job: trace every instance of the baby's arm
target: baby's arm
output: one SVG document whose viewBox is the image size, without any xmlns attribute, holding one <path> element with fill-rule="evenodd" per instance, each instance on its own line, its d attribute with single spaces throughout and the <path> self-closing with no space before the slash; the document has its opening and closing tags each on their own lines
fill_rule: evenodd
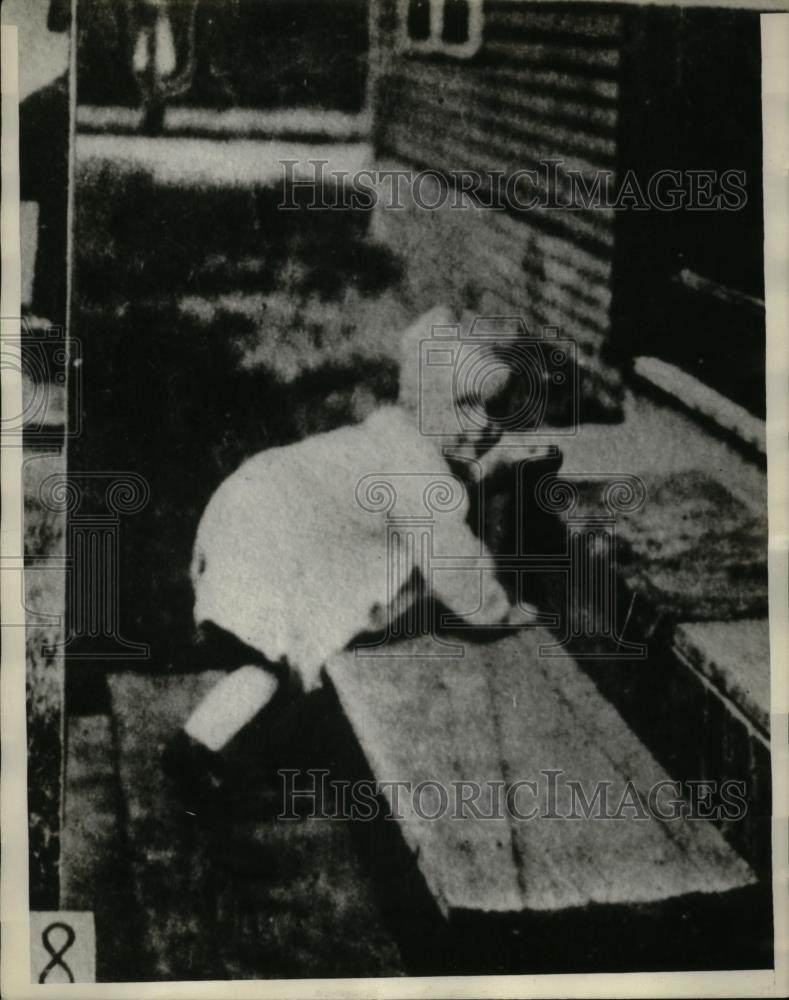
<svg viewBox="0 0 789 1000">
<path fill-rule="evenodd" d="M 479 483 L 498 474 L 505 468 L 511 468 L 520 464 L 535 463 L 535 469 L 540 468 L 541 472 L 556 471 L 561 467 L 562 458 L 557 446 L 526 444 L 505 434 L 493 447 L 483 454 L 476 456 L 474 460 L 468 463 L 468 476 L 475 482 Z"/>
<path fill-rule="evenodd" d="M 492 625 L 502 623 L 510 615 L 511 606 L 506 593 L 497 579 L 492 556 L 486 546 L 470 529 L 464 519 L 464 511 L 459 515 L 442 515 L 435 519 L 433 539 L 433 553 L 439 557 L 449 557 L 451 563 L 443 568 L 424 567 L 430 577 L 428 582 L 436 597 L 452 611 L 471 625 Z M 452 567 L 451 562 L 452 556 L 468 563 L 469 559 L 479 560 L 483 567 Z"/>
</svg>

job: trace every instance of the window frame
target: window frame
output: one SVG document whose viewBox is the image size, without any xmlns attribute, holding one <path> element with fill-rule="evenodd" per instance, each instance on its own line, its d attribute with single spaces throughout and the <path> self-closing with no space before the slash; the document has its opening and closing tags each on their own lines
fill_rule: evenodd
<svg viewBox="0 0 789 1000">
<path fill-rule="evenodd" d="M 467 41 L 460 43 L 446 42 L 442 37 L 444 25 L 444 13 L 447 0 L 427 0 L 430 12 L 430 33 L 427 39 L 413 39 L 408 32 L 408 19 L 410 0 L 398 0 L 398 50 L 405 53 L 433 55 L 439 54 L 467 60 L 477 54 L 481 47 L 483 39 L 483 0 L 467 0 L 469 16 Z"/>
</svg>

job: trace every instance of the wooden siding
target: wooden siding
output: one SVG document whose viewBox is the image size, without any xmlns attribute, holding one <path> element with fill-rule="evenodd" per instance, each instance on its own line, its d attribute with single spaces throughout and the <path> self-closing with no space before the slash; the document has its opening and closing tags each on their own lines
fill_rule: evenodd
<svg viewBox="0 0 789 1000">
<path fill-rule="evenodd" d="M 482 50 L 472 59 L 403 54 L 397 50 L 397 14 L 395 0 L 381 0 L 376 24 L 382 59 L 377 88 L 376 146 L 384 163 L 434 169 L 446 174 L 459 170 L 498 171 L 539 170 L 540 161 L 554 158 L 589 182 L 602 170 L 615 177 L 618 147 L 619 68 L 622 54 L 623 14 L 617 9 L 486 1 Z M 501 211 L 442 208 L 424 212 L 412 204 L 407 212 L 380 211 L 377 223 L 379 235 L 396 245 L 408 261 L 414 295 L 420 305 L 437 296 L 466 291 L 484 308 L 521 312 L 530 326 L 552 325 L 578 343 L 578 355 L 617 395 L 620 375 L 602 361 L 602 349 L 610 333 L 612 272 L 615 249 L 615 219 L 612 210 L 543 208 Z M 567 199 L 566 187 L 554 192 L 559 200 Z"/>
</svg>

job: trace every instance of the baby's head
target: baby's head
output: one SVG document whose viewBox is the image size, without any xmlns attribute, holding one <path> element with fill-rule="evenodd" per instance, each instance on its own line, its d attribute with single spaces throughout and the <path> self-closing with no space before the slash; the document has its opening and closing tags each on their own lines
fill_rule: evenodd
<svg viewBox="0 0 789 1000">
<path fill-rule="evenodd" d="M 448 307 L 438 306 L 420 316 L 401 336 L 399 405 L 410 413 L 422 432 L 431 437 L 443 447 L 472 448 L 476 455 L 481 455 L 493 445 L 499 435 L 494 413 L 502 411 L 512 381 L 512 372 L 499 355 L 495 333 L 478 320 L 473 332 L 470 328 L 475 319 L 471 314 L 455 315 Z"/>
</svg>

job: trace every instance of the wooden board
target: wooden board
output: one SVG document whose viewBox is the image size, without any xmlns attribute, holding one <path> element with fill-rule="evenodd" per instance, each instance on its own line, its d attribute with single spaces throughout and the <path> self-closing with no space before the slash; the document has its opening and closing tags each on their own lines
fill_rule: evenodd
<svg viewBox="0 0 789 1000">
<path fill-rule="evenodd" d="M 413 656 L 371 661 L 348 652 L 330 663 L 328 671 L 342 706 L 377 782 L 410 782 L 415 789 L 421 782 L 437 782 L 449 790 L 453 781 L 503 780 L 499 736 L 487 678 L 474 659 L 421 659 L 425 641 L 413 641 Z M 495 912 L 518 911 L 523 900 L 509 825 L 505 817 L 473 823 L 444 816 L 438 820 L 420 819 L 417 809 L 431 815 L 441 804 L 425 790 L 423 798 L 402 793 L 394 803 L 394 791 L 383 787 L 384 796 L 403 813 L 401 829 L 441 910 L 446 913 L 453 907 Z"/>
<path fill-rule="evenodd" d="M 636 594 L 641 616 L 653 621 L 664 615 L 675 621 L 727 620 L 732 618 L 759 617 L 767 614 L 767 523 L 763 511 L 754 513 L 721 482 L 706 472 L 692 469 L 666 475 L 642 474 L 647 499 L 641 508 L 632 513 L 618 514 L 616 524 L 618 569 L 629 594 Z M 603 512 L 600 477 L 584 482 L 580 475 L 571 480 L 581 493 L 581 501 L 573 516 L 595 516 Z"/>
<path fill-rule="evenodd" d="M 543 789 L 549 780 L 543 772 L 559 771 L 557 809 L 563 816 L 572 811 L 567 780 L 579 782 L 589 800 L 596 782 L 611 782 L 609 812 L 616 813 L 629 781 L 641 797 L 668 776 L 572 659 L 541 659 L 538 648 L 552 638 L 540 630 L 530 630 L 489 643 L 465 646 L 465 657 L 445 661 L 424 656 L 423 639 L 397 647 L 398 657 L 372 660 L 348 652 L 330 662 L 326 670 L 375 777 L 379 780 L 438 781 L 448 786 L 461 781 L 537 782 L 537 795 L 515 803 L 522 815 L 535 805 L 544 812 Z M 635 810 L 622 809 L 622 819 L 517 819 L 505 808 L 502 819 L 453 819 L 450 810 L 435 820 L 420 818 L 409 798 L 401 829 L 427 885 L 444 912 L 473 910 L 477 912 L 558 911 L 594 903 L 618 904 L 659 902 L 692 893 L 722 893 L 754 882 L 752 871 L 709 822 L 632 818 Z"/>
<path fill-rule="evenodd" d="M 769 624 L 767 619 L 751 620 L 683 623 L 677 627 L 674 638 L 674 647 L 683 657 L 741 710 L 766 738 L 770 734 L 770 687 Z"/>
</svg>

